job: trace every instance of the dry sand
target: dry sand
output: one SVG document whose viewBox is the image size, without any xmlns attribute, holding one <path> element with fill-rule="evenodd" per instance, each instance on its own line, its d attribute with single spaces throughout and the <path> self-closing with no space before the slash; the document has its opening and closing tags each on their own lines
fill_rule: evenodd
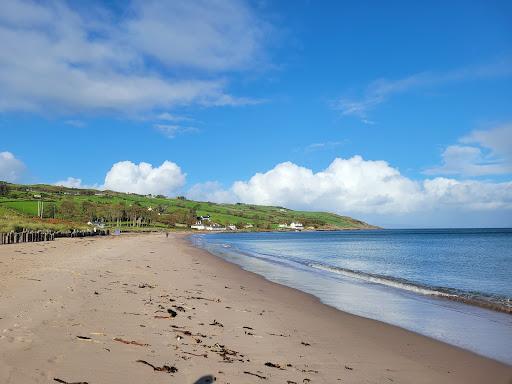
<svg viewBox="0 0 512 384">
<path fill-rule="evenodd" d="M 344 313 L 322 304 L 312 296 L 267 281 L 188 244 L 183 235 L 171 235 L 168 240 L 160 234 L 88 239 L 64 239 L 53 242 L 0 246 L 0 383 L 190 383 L 210 374 L 220 383 L 512 383 L 512 367 L 392 326 Z"/>
</svg>

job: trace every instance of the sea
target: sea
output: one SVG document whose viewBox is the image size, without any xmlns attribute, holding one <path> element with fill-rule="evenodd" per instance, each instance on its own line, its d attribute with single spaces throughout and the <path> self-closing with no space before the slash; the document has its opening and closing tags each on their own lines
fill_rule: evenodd
<svg viewBox="0 0 512 384">
<path fill-rule="evenodd" d="M 302 232 L 232 233 L 198 234 L 191 236 L 192 243 L 226 260 L 238 264 L 244 269 L 261 275 L 267 279 L 316 296 L 324 303 L 346 312 L 392 324 L 512 365 L 512 229 L 384 229 L 380 230 Z"/>
</svg>

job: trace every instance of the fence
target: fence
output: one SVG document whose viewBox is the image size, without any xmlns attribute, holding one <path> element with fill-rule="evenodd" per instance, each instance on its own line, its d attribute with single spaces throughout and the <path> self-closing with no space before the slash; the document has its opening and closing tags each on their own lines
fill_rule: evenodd
<svg viewBox="0 0 512 384">
<path fill-rule="evenodd" d="M 24 230 L 20 232 L 15 232 L 13 231 L 5 233 L 0 233 L 0 245 L 5 244 L 13 244 L 31 242 L 52 241 L 56 238 L 70 237 L 72 238 L 77 237 L 100 236 L 110 235 L 110 231 L 101 229 L 102 230 L 90 231 L 75 230 L 69 231 L 32 231 Z"/>
</svg>

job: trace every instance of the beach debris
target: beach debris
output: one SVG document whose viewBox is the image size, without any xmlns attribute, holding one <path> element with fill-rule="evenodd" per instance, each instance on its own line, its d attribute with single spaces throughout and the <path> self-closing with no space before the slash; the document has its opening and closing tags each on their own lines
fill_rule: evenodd
<svg viewBox="0 0 512 384">
<path fill-rule="evenodd" d="M 254 329 L 248 326 L 243 326 L 243 329 L 253 330 Z"/>
<path fill-rule="evenodd" d="M 246 374 L 258 377 L 258 378 L 266 380 L 267 378 L 267 377 L 260 375 L 259 374 L 248 371 L 245 371 L 242 373 Z"/>
<path fill-rule="evenodd" d="M 222 344 L 215 343 L 214 345 L 210 347 L 211 351 L 218 354 L 222 357 L 224 362 L 233 363 L 231 362 L 238 361 L 243 362 L 245 361 L 243 359 L 244 355 L 239 353 L 239 352 L 226 348 L 225 345 L 220 345 Z"/>
<path fill-rule="evenodd" d="M 214 319 L 213 323 L 208 324 L 214 326 L 224 327 L 223 324 L 215 320 Z"/>
<path fill-rule="evenodd" d="M 83 336 L 78 336 L 80 335 L 76 336 L 78 339 L 85 340 L 92 340 L 92 339 L 91 337 Z"/>
<path fill-rule="evenodd" d="M 297 382 L 291 380 L 287 380 L 287 382 L 285 383 L 290 384 L 297 384 Z"/>
<path fill-rule="evenodd" d="M 150 344 L 142 343 L 135 341 L 131 341 L 125 340 L 121 338 L 115 338 L 112 340 L 123 343 L 124 344 L 130 345 L 143 346 L 150 346 Z"/>
<path fill-rule="evenodd" d="M 192 296 L 186 299 L 190 299 L 203 300 L 214 302 L 219 302 L 220 304 L 221 300 L 219 299 L 213 299 L 197 296 Z"/>
<path fill-rule="evenodd" d="M 278 334 L 272 333 L 268 333 L 269 335 L 283 337 L 290 337 L 290 335 Z"/>
<path fill-rule="evenodd" d="M 185 308 L 181 306 L 177 306 L 173 305 L 173 308 L 177 309 L 176 310 L 181 312 L 185 312 Z"/>
<path fill-rule="evenodd" d="M 54 378 L 53 380 L 59 383 L 66 384 L 88 384 L 88 382 L 68 382 L 64 380 L 58 378 Z"/>
<path fill-rule="evenodd" d="M 283 370 L 285 369 L 281 367 L 280 364 L 270 362 L 266 362 L 264 365 L 268 367 L 276 368 L 282 370 Z"/>
<path fill-rule="evenodd" d="M 194 356 L 208 358 L 208 356 L 206 352 L 201 354 L 191 353 L 193 352 L 182 351 L 182 353 Z"/>
<path fill-rule="evenodd" d="M 306 379 L 303 379 L 303 383 L 308 383 L 312 381 L 308 378 L 304 378 Z"/>
<path fill-rule="evenodd" d="M 345 365 L 344 368 L 348 370 L 353 370 L 353 368 L 347 365 Z"/>
<path fill-rule="evenodd" d="M 154 371 L 170 373 L 174 373 L 178 371 L 178 370 L 176 367 L 167 365 L 164 365 L 160 367 L 154 365 L 144 360 L 137 360 L 136 362 L 144 364 L 153 368 L 155 370 Z"/>
<path fill-rule="evenodd" d="M 311 344 L 306 342 L 301 341 L 301 344 L 305 346 L 311 346 Z"/>
<path fill-rule="evenodd" d="M 88 384 L 88 382 L 70 382 L 57 378 L 52 379 L 56 382 L 63 384 Z"/>
<path fill-rule="evenodd" d="M 156 287 L 147 283 L 141 283 L 137 286 L 140 288 L 149 288 L 151 289 Z"/>
<path fill-rule="evenodd" d="M 177 312 L 172 309 L 168 308 L 167 311 L 171 316 L 171 317 L 175 317 L 177 316 Z"/>
</svg>

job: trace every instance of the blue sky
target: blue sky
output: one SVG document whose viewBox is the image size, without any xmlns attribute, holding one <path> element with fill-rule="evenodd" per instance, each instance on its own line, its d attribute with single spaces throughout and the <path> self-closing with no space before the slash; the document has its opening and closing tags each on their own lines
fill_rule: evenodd
<svg viewBox="0 0 512 384">
<path fill-rule="evenodd" d="M 444 2 L 415 3 L 407 2 L 280 2 L 208 1 L 186 2 L 100 2 L 84 7 L 72 2 L 36 2 L 15 0 L 0 4 L 0 180 L 87 186 L 143 193 L 183 194 L 203 200 L 260 203 L 349 214 L 384 226 L 512 226 L 512 3 L 505 1 Z"/>
</svg>

